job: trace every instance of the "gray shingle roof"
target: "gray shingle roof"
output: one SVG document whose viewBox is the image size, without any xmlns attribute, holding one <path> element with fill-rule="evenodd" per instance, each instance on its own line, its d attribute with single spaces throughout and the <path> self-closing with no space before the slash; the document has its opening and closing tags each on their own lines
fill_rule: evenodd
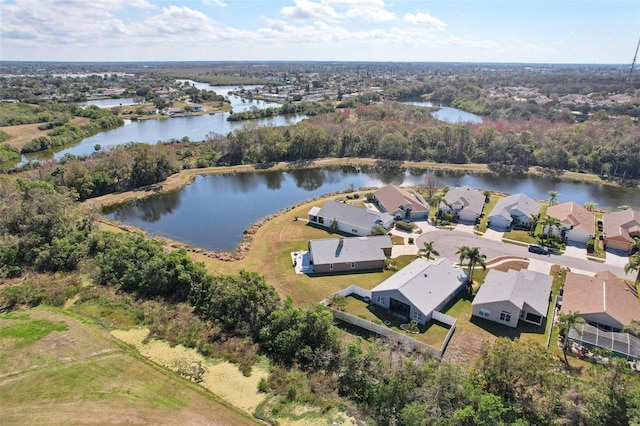
<svg viewBox="0 0 640 426">
<path fill-rule="evenodd" d="M 330 220 L 335 219 L 339 222 L 359 227 L 370 229 L 377 225 L 383 225 L 384 219 L 382 216 L 386 214 L 375 213 L 368 210 L 345 203 L 342 203 L 331 200 L 325 202 L 321 209 L 314 215 Z"/>
<path fill-rule="evenodd" d="M 531 198 L 525 194 L 519 193 L 500 199 L 490 213 L 489 217 L 501 216 L 508 219 L 511 218 L 512 210 L 516 209 L 528 216 L 536 214 L 540 211 L 540 205 Z"/>
<path fill-rule="evenodd" d="M 517 270 L 511 270 L 504 272 L 492 269 L 488 273 L 484 281 L 473 300 L 472 305 L 509 301 L 521 309 L 523 308 L 525 303 L 539 314 L 546 317 L 553 278 L 548 275 L 527 270 L 515 271 Z"/>
<path fill-rule="evenodd" d="M 481 214 L 485 201 L 485 195 L 480 191 L 467 185 L 460 187 L 458 187 L 448 190 L 444 197 L 446 201 L 449 205 L 458 204 L 463 208 Z"/>
<path fill-rule="evenodd" d="M 377 260 L 384 260 L 386 257 L 383 251 L 383 248 L 391 249 L 392 243 L 389 236 L 385 235 L 384 236 L 362 237 L 353 237 L 310 240 L 309 245 L 312 255 L 315 264 L 328 264 L 342 262 L 357 262 Z M 342 245 L 340 245 L 340 240 L 342 240 Z"/>
<path fill-rule="evenodd" d="M 437 307 L 453 292 L 466 282 L 467 276 L 462 269 L 454 267 L 452 263 L 446 258 L 441 258 L 434 262 L 430 262 L 423 258 L 417 258 L 408 265 L 371 290 L 372 294 L 379 291 L 397 290 L 425 315 L 429 315 Z"/>
</svg>

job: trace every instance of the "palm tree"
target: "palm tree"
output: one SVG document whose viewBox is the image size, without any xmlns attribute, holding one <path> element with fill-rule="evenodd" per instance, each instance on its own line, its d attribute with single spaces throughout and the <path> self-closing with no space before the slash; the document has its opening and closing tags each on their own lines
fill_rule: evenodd
<svg viewBox="0 0 640 426">
<path fill-rule="evenodd" d="M 479 264 L 482 268 L 486 270 L 486 255 L 482 254 L 479 247 L 474 247 L 462 246 L 458 248 L 457 254 L 460 256 L 460 264 L 463 264 L 464 260 L 468 260 L 469 276 L 468 281 L 471 283 L 475 267 Z"/>
<path fill-rule="evenodd" d="M 544 215 L 541 213 L 536 213 L 531 215 L 531 220 L 532 218 L 531 225 L 531 230 L 530 235 L 532 235 L 532 237 L 535 233 L 535 230 L 538 223 L 542 219 Z"/>
<path fill-rule="evenodd" d="M 488 190 L 484 190 L 483 193 L 483 194 L 485 197 L 485 203 L 489 203 L 490 201 L 491 193 L 492 192 Z"/>
<path fill-rule="evenodd" d="M 437 219 L 440 215 L 440 204 L 443 203 L 447 204 L 446 203 L 445 199 L 443 194 L 439 193 L 438 194 L 434 194 L 431 198 L 430 203 L 431 206 L 435 206 L 436 211 L 435 215 L 436 215 L 435 223 L 437 224 Z"/>
<path fill-rule="evenodd" d="M 598 203 L 593 201 L 589 201 L 585 203 L 584 202 L 584 207 L 589 211 L 593 211 L 597 208 L 598 204 Z"/>
<path fill-rule="evenodd" d="M 561 334 L 564 334 L 563 349 L 563 353 L 566 365 L 569 367 L 568 357 L 567 357 L 569 337 L 568 339 L 569 330 L 573 329 L 579 332 L 578 325 L 580 324 L 584 324 L 585 320 L 581 317 L 579 311 L 571 311 L 567 313 L 559 315 L 559 322 L 558 324 Z"/>
<path fill-rule="evenodd" d="M 551 190 L 552 191 L 548 191 L 549 199 L 549 205 L 552 206 L 556 204 L 559 197 L 559 193 L 557 191 Z"/>
<path fill-rule="evenodd" d="M 546 215 L 540 221 L 540 222 L 543 226 L 543 234 L 544 232 L 544 228 L 547 228 L 546 237 L 548 243 L 550 232 L 551 234 L 551 228 L 554 227 L 558 229 L 559 231 L 561 224 L 561 223 L 559 219 Z"/>
<path fill-rule="evenodd" d="M 434 242 L 432 241 L 428 241 L 430 242 L 425 242 L 423 243 L 424 249 L 427 259 L 429 259 L 431 254 L 433 254 L 438 257 L 439 253 L 434 247 Z"/>
<path fill-rule="evenodd" d="M 635 254 L 629 257 L 629 261 L 624 268 L 624 272 L 628 274 L 629 272 L 637 271 L 637 273 L 634 284 L 637 291 L 640 286 L 640 252 L 636 252 Z"/>
</svg>

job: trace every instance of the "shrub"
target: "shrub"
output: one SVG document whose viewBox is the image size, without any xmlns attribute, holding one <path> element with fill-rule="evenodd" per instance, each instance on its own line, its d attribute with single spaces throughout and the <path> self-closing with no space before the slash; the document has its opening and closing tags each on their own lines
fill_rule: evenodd
<svg viewBox="0 0 640 426">
<path fill-rule="evenodd" d="M 262 393 L 266 393 L 269 391 L 269 387 L 268 382 L 264 377 L 262 378 L 261 378 L 258 384 L 258 391 Z"/>
<path fill-rule="evenodd" d="M 397 221 L 395 223 L 396 228 L 407 231 L 413 231 L 415 225 L 413 222 L 409 222 Z"/>
</svg>

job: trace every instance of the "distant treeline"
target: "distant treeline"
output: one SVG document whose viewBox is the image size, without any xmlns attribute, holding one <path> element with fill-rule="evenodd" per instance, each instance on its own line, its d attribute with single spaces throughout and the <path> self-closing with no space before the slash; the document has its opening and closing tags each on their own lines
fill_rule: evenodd
<svg viewBox="0 0 640 426">
<path fill-rule="evenodd" d="M 282 127 L 254 127 L 238 129 L 227 135 L 209 135 L 204 143 L 177 140 L 156 145 L 132 144 L 117 147 L 83 158 L 66 155 L 58 166 L 47 165 L 41 174 L 59 185 L 73 189 L 81 200 L 111 192 L 125 190 L 162 181 L 179 169 L 244 164 L 268 164 L 273 162 L 307 160 L 326 157 L 365 157 L 395 161 L 430 161 L 459 164 L 472 163 L 486 164 L 497 172 L 518 172 L 535 165 L 557 174 L 567 170 L 593 173 L 631 182 L 640 178 L 640 130 L 630 119 L 604 120 L 570 125 L 538 119 L 523 121 L 487 120 L 482 124 L 450 124 L 433 119 L 427 109 L 396 103 L 359 107 L 353 109 L 345 108 L 329 114 L 319 115 L 292 126 Z"/>
<path fill-rule="evenodd" d="M 227 118 L 228 121 L 238 121 L 271 117 L 280 115 L 293 114 L 304 114 L 310 116 L 332 112 L 335 108 L 332 104 L 328 103 L 303 102 L 297 103 L 291 103 L 287 102 L 281 107 L 271 107 L 260 109 L 253 109 L 237 113 L 230 114 Z"/>
</svg>

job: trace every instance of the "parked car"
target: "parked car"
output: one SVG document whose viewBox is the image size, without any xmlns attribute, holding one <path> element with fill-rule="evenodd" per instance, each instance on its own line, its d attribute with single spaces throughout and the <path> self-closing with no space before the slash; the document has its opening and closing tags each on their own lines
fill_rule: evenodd
<svg viewBox="0 0 640 426">
<path fill-rule="evenodd" d="M 537 245 L 532 244 L 528 246 L 528 251 L 533 253 L 547 255 L 549 254 L 549 250 L 545 247 L 538 245 Z"/>
</svg>

